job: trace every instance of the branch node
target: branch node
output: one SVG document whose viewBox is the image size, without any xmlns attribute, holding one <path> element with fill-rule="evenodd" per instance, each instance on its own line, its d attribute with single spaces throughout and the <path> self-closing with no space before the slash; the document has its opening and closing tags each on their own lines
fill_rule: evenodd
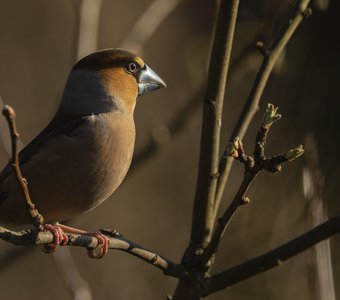
<svg viewBox="0 0 340 300">
<path fill-rule="evenodd" d="M 301 10 L 301 8 L 299 11 L 303 17 L 307 19 L 308 18 L 312 15 L 312 9 L 309 7 L 308 6 L 305 10 Z"/>
<path fill-rule="evenodd" d="M 245 165 L 245 171 L 248 172 L 254 171 L 255 161 L 253 157 L 251 156 L 246 156 Z M 255 173 L 257 172 L 256 170 Z"/>
<path fill-rule="evenodd" d="M 212 179 L 216 179 L 219 178 L 220 174 L 218 172 L 216 173 L 210 174 L 210 178 Z"/>
<path fill-rule="evenodd" d="M 256 43 L 256 47 L 263 56 L 266 57 L 270 56 L 270 52 L 269 50 L 265 48 L 264 43 L 261 41 L 257 41 Z"/>
<path fill-rule="evenodd" d="M 248 197 L 244 197 L 243 196 L 241 205 L 245 205 L 250 203 L 250 198 Z"/>
<path fill-rule="evenodd" d="M 204 101 L 208 104 L 208 105 L 213 107 L 213 109 L 216 105 L 216 101 L 213 99 L 209 98 Z"/>
<path fill-rule="evenodd" d="M 2 113 L 6 118 L 6 119 L 8 118 L 13 120 L 16 116 L 16 114 L 13 108 L 8 105 L 4 105 L 2 112 Z"/>
<path fill-rule="evenodd" d="M 118 230 L 112 229 L 100 229 L 99 231 L 103 234 L 108 236 L 111 237 L 115 238 L 116 237 L 120 237 L 124 236 L 117 231 Z"/>
<path fill-rule="evenodd" d="M 203 248 L 197 248 L 195 251 L 195 255 L 197 256 L 201 256 L 204 252 Z"/>
<path fill-rule="evenodd" d="M 158 256 L 159 255 L 155 254 L 154 255 L 150 260 L 151 263 L 154 264 L 157 262 Z"/>
<path fill-rule="evenodd" d="M 222 125 L 222 119 L 221 118 L 217 118 L 216 123 L 217 121 L 217 124 L 221 129 Z"/>
</svg>

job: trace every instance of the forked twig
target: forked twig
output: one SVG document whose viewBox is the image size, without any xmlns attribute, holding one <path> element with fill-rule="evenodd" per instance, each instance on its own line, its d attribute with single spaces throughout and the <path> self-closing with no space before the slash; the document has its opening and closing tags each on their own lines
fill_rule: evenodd
<svg viewBox="0 0 340 300">
<path fill-rule="evenodd" d="M 272 124 L 280 119 L 281 115 L 277 114 L 277 107 L 275 107 L 271 104 L 268 104 L 261 126 L 256 136 L 254 155 L 253 157 L 246 155 L 241 140 L 237 137 L 234 142 L 229 145 L 227 152 L 229 156 L 242 162 L 245 170 L 243 180 L 237 192 L 232 201 L 225 211 L 221 218 L 219 219 L 215 230 L 210 241 L 203 254 L 199 259 L 201 264 L 208 262 L 212 257 L 216 251 L 224 232 L 236 210 L 242 205 L 247 204 L 250 200 L 245 196 L 253 180 L 261 170 L 264 170 L 275 173 L 281 171 L 281 163 L 290 162 L 303 154 L 303 148 L 300 146 L 284 153 L 270 157 L 265 156 L 264 148 L 269 130 Z"/>
</svg>

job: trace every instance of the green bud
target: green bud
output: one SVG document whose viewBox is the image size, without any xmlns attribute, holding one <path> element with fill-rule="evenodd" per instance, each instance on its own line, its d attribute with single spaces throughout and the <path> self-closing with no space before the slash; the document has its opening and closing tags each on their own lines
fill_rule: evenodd
<svg viewBox="0 0 340 300">
<path fill-rule="evenodd" d="M 287 158 L 290 160 L 293 160 L 301 156 L 304 152 L 303 146 L 301 145 L 296 148 L 289 150 L 287 154 Z"/>
<path fill-rule="evenodd" d="M 243 146 L 242 142 L 241 141 L 238 137 L 236 137 L 233 142 L 228 143 L 228 145 L 226 151 L 228 156 L 233 156 L 231 157 L 237 158 L 238 156 L 238 149 Z"/>
<path fill-rule="evenodd" d="M 263 119 L 263 125 L 270 127 L 274 122 L 276 122 L 281 119 L 281 114 L 277 114 L 278 107 L 275 107 L 273 104 L 269 103 L 268 102 L 266 109 Z"/>
</svg>

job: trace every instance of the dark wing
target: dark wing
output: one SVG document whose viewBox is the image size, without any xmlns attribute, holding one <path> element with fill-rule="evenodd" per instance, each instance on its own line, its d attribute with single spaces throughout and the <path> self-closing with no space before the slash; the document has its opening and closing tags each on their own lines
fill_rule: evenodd
<svg viewBox="0 0 340 300">
<path fill-rule="evenodd" d="M 45 129 L 38 134 L 19 154 L 20 165 L 22 165 L 29 161 L 32 156 L 33 155 L 38 152 L 40 148 L 44 147 L 45 143 L 53 137 L 63 135 L 68 136 L 72 136 L 75 129 L 80 128 L 78 127 L 87 122 L 87 117 L 69 118 L 65 118 L 55 117 L 45 128 Z M 3 170 L 0 174 L 0 205 L 5 201 L 7 197 L 7 193 L 1 190 L 1 185 L 13 169 L 9 163 Z"/>
</svg>

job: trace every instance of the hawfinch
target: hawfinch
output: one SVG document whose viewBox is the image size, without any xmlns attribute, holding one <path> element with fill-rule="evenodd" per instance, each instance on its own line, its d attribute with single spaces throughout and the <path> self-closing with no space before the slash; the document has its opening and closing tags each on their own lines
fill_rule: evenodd
<svg viewBox="0 0 340 300">
<path fill-rule="evenodd" d="M 20 164 L 23 176 L 27 179 L 31 198 L 47 223 L 53 224 L 57 222 L 67 220 L 94 208 L 107 199 L 120 185 L 128 170 L 131 162 L 135 140 L 135 127 L 133 115 L 137 97 L 143 94 L 166 86 L 163 80 L 139 57 L 127 51 L 119 49 L 107 49 L 90 54 L 75 64 L 68 77 L 60 105 L 54 117 L 43 131 L 34 138 L 20 153 Z M 11 166 L 7 165 L 0 175 L 0 225 L 24 226 L 29 223 L 24 199 Z"/>
</svg>

